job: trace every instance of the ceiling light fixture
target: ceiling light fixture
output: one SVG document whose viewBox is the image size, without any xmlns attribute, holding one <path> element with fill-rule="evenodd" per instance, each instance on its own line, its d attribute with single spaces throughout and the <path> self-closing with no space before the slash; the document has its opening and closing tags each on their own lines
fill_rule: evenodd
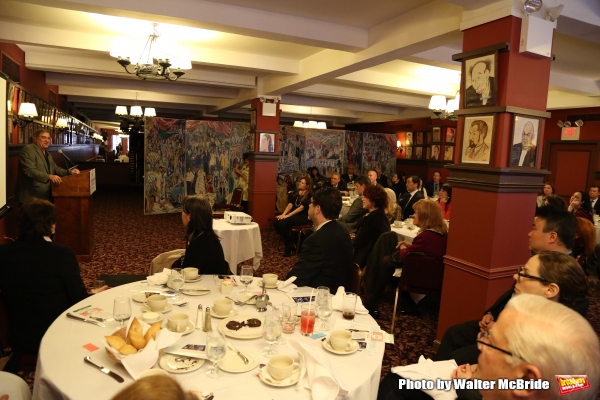
<svg viewBox="0 0 600 400">
<path fill-rule="evenodd" d="M 327 125 L 326 122 L 320 121 L 312 121 L 304 122 L 297 120 L 296 119 L 293 126 L 296 127 L 310 129 L 327 129 Z"/>
<path fill-rule="evenodd" d="M 118 59 L 117 61 L 125 70 L 129 74 L 133 74 L 144 80 L 148 79 L 176 81 L 186 73 L 182 70 L 188 70 L 192 68 L 189 54 L 179 48 L 176 43 L 162 38 L 156 29 L 158 24 L 154 23 L 152 25 L 153 32 L 149 36 L 144 45 L 124 38 L 116 38 L 111 48 L 110 55 Z M 135 60 L 134 70 L 131 71 L 127 68 L 132 64 L 132 60 Z"/>
<path fill-rule="evenodd" d="M 155 117 L 156 113 L 155 109 L 151 107 L 147 107 L 143 112 L 141 107 L 138 103 L 138 94 L 136 91 L 136 99 L 135 103 L 131 108 L 129 115 L 128 114 L 126 106 L 116 106 L 115 114 L 123 121 L 120 124 L 120 130 L 124 133 L 139 133 L 144 127 L 144 117 Z"/>
<path fill-rule="evenodd" d="M 542 5 L 542 0 L 526 0 L 524 3 L 523 7 L 523 11 L 528 15 L 532 15 L 536 13 L 541 9 Z"/>
</svg>

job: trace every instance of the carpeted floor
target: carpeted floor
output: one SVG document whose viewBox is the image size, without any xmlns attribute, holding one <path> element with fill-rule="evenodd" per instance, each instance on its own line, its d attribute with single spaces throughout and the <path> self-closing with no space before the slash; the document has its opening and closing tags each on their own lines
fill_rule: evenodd
<svg viewBox="0 0 600 400">
<path fill-rule="evenodd" d="M 185 246 L 180 214 L 143 216 L 142 186 L 116 190 L 112 189 L 100 188 L 94 196 L 95 220 L 95 250 L 92 262 L 81 263 L 81 274 L 86 285 L 90 288 L 97 276 L 101 274 L 145 274 L 152 259 L 160 253 Z M 433 342 L 435 338 L 439 308 L 439 299 L 425 297 L 419 304 L 420 316 L 401 316 L 397 321 L 394 332 L 395 344 L 386 346 L 382 369 L 382 377 L 387 374 L 392 366 L 416 363 L 420 355 L 431 358 Z M 284 277 L 296 260 L 295 256 L 283 258 L 283 249 L 276 232 L 266 229 L 261 232 L 264 257 L 257 275 L 265 273 L 277 273 L 280 279 Z M 381 317 L 377 320 L 383 330 L 390 331 L 394 290 L 389 288 L 384 297 L 388 300 L 381 304 Z M 592 299 L 588 317 L 597 333 L 600 333 L 600 295 L 596 294 Z M 22 374 L 31 385 L 33 381 L 33 371 L 24 371 Z M 59 220 L 57 229 L 61 229 Z"/>
</svg>

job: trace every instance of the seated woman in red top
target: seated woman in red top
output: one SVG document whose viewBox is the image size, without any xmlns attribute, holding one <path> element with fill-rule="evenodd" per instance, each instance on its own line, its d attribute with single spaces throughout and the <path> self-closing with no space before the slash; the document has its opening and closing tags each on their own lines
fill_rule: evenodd
<svg viewBox="0 0 600 400">
<path fill-rule="evenodd" d="M 574 213 L 575 216 L 587 219 L 593 224 L 593 213 L 591 205 L 591 200 L 588 193 L 584 191 L 579 191 L 574 193 L 570 200 L 570 203 L 568 207 L 568 211 Z"/>
<path fill-rule="evenodd" d="M 452 187 L 448 184 L 444 184 L 440 190 L 438 195 L 439 197 L 437 203 L 441 208 L 444 219 L 450 220 L 451 203 Z"/>
<path fill-rule="evenodd" d="M 577 217 L 577 226 L 575 239 L 572 254 L 581 265 L 583 265 L 587 257 L 594 253 L 594 251 L 596 244 L 596 233 L 594 225 L 587 220 L 588 219 Z"/>
</svg>

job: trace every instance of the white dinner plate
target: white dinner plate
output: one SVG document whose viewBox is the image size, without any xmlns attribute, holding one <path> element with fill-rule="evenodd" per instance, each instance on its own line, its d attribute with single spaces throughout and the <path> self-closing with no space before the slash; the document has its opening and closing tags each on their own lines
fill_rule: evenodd
<svg viewBox="0 0 600 400">
<path fill-rule="evenodd" d="M 159 311 L 155 311 L 151 309 L 147 303 L 143 303 L 142 308 L 145 311 L 150 311 L 157 312 L 166 313 L 172 310 L 173 306 L 172 304 L 168 303 L 166 305 L 164 309 Z"/>
<path fill-rule="evenodd" d="M 195 296 L 201 296 L 206 295 L 210 293 L 210 288 L 203 286 L 188 286 L 180 289 L 180 292 L 186 295 Z M 201 291 L 191 290 L 194 289 L 198 289 L 203 291 Z"/>
<path fill-rule="evenodd" d="M 354 353 L 359 350 L 359 343 L 356 341 L 352 341 L 352 343 L 351 347 L 349 351 L 339 351 L 333 348 L 330 343 L 329 341 L 329 337 L 324 341 L 322 342 L 325 349 L 335 354 L 342 355 L 346 355 Z"/>
<path fill-rule="evenodd" d="M 202 279 L 202 275 L 200 275 L 196 278 L 192 279 L 185 279 L 185 283 L 193 283 L 198 282 Z"/>
<path fill-rule="evenodd" d="M 259 363 L 259 358 L 254 354 L 247 352 L 240 352 L 249 359 L 249 364 L 245 364 L 243 360 L 236 352 L 228 350 L 224 358 L 220 360 L 217 364 L 219 368 L 227 372 L 234 373 L 241 373 L 249 371 L 257 367 Z"/>
<path fill-rule="evenodd" d="M 180 358 L 185 356 L 166 354 L 160 358 L 159 362 L 159 366 L 166 371 L 170 373 L 180 374 L 184 373 L 188 373 L 197 370 L 204 364 L 205 360 L 196 358 L 187 358 L 181 361 L 175 361 L 175 359 Z"/>
<path fill-rule="evenodd" d="M 238 314 L 238 309 L 235 307 L 233 307 L 228 314 L 224 315 L 217 314 L 212 307 L 210 310 L 211 316 L 220 319 L 229 317 L 234 316 Z"/>
<path fill-rule="evenodd" d="M 185 330 L 183 332 L 179 332 L 183 334 L 181 335 L 186 335 L 191 333 L 193 332 L 195 328 L 195 324 L 190 321 L 189 320 Z M 174 332 L 169 329 L 168 324 L 165 324 L 165 326 L 169 331 Z"/>
<path fill-rule="evenodd" d="M 259 378 L 266 384 L 276 387 L 285 387 L 293 385 L 297 383 L 300 375 L 300 371 L 295 372 L 287 378 L 281 381 L 275 380 L 270 374 L 268 370 L 268 366 L 263 366 L 259 371 Z"/>
<path fill-rule="evenodd" d="M 276 289 L 281 282 L 281 281 L 278 280 L 276 284 L 277 285 L 272 286 L 268 285 L 265 286 L 265 288 L 270 289 Z M 257 282 L 258 287 L 261 288 L 262 288 L 262 279 L 259 279 Z"/>
<path fill-rule="evenodd" d="M 229 337 L 240 339 L 253 339 L 262 337 L 263 326 L 264 322 L 264 318 L 258 315 L 243 314 L 241 315 L 229 317 L 219 322 L 218 327 L 221 332 L 225 335 Z M 232 321 L 236 321 L 241 322 L 247 320 L 251 318 L 255 318 L 261 320 L 261 326 L 254 328 L 250 328 L 246 326 L 237 331 L 228 329 L 226 326 L 228 322 Z"/>
</svg>

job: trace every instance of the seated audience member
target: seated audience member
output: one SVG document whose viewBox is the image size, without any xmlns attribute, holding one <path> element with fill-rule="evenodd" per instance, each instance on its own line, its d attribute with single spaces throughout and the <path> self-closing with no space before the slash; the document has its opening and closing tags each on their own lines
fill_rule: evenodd
<svg viewBox="0 0 600 400">
<path fill-rule="evenodd" d="M 575 216 L 587 219 L 593 224 L 594 223 L 592 210 L 590 198 L 588 193 L 583 191 L 575 192 L 571 198 L 568 208 L 568 211 L 574 213 Z"/>
<path fill-rule="evenodd" d="M 483 399 L 489 400 L 512 399 L 533 399 L 556 400 L 563 399 L 564 395 L 560 393 L 556 377 L 560 375 L 587 376 L 590 387 L 573 393 L 566 397 L 595 400 L 600 387 L 600 343 L 598 337 L 589 323 L 579 314 L 567 307 L 532 294 L 522 294 L 511 299 L 505 307 L 493 329 L 480 332 L 476 340 L 480 352 L 477 365 L 460 365 L 452 374 L 453 378 L 475 379 L 497 382 L 494 386 L 488 389 L 474 390 L 460 389 L 455 391 L 458 399 Z M 400 376 L 390 372 L 380 383 L 377 400 L 426 399 L 432 398 L 422 391 L 399 389 Z M 549 389 L 499 389 L 498 379 L 507 379 L 513 381 L 517 379 L 548 381 Z"/>
<path fill-rule="evenodd" d="M 557 195 L 551 194 L 546 196 L 545 201 L 545 205 L 552 206 L 560 209 L 567 210 L 568 206 L 564 199 Z"/>
<path fill-rule="evenodd" d="M 341 178 L 339 173 L 335 172 L 331 175 L 330 180 L 331 181 L 324 186 L 331 187 L 332 187 L 338 190 L 339 190 L 342 195 L 347 196 L 348 194 L 347 186 L 346 182 L 341 181 Z"/>
<path fill-rule="evenodd" d="M 380 235 L 391 230 L 390 224 L 385 214 L 385 208 L 387 207 L 388 197 L 383 187 L 379 185 L 371 185 L 364 190 L 362 200 L 363 206 L 368 212 L 359 224 L 356 234 L 352 234 L 354 247 L 354 262 L 361 267 L 365 266 L 370 252 Z"/>
<path fill-rule="evenodd" d="M 439 197 L 437 203 L 441 208 L 444 219 L 450 220 L 451 206 L 452 185 L 447 184 L 443 184 L 439 192 Z"/>
<path fill-rule="evenodd" d="M 598 201 L 600 194 L 600 187 L 595 185 L 594 185 L 592 186 L 591 186 L 588 193 L 590 197 L 590 202 L 593 212 L 593 214 L 600 215 L 600 201 Z"/>
<path fill-rule="evenodd" d="M 298 184 L 298 189 L 293 193 L 288 193 L 288 204 L 283 213 L 277 217 L 273 222 L 273 226 L 277 232 L 281 235 L 284 242 L 285 248 L 284 256 L 289 257 L 294 247 L 293 241 L 290 230 L 294 226 L 310 224 L 308 216 L 308 208 L 312 191 L 312 180 L 307 176 L 302 176 Z"/>
<path fill-rule="evenodd" d="M 315 190 L 323 187 L 326 181 L 326 177 L 322 175 L 317 167 L 313 167 L 311 168 L 310 169 L 310 177 L 312 186 L 312 190 Z"/>
<path fill-rule="evenodd" d="M 377 178 L 378 180 L 378 174 L 376 170 L 372 169 L 369 169 L 367 173 L 367 178 L 368 176 L 371 185 L 375 185 L 378 184 Z"/>
<path fill-rule="evenodd" d="M 364 306 L 371 311 L 377 310 L 378 301 L 394 273 L 395 268 L 399 267 L 408 252 L 419 252 L 442 258 L 446 251 L 448 229 L 442 215 L 440 207 L 432 201 L 422 199 L 414 205 L 414 225 L 419 227 L 419 232 L 411 244 L 405 241 L 398 242 L 397 246 L 398 252 L 392 256 L 392 260 L 386 258 L 377 268 L 370 268 L 365 271 L 365 281 L 367 285 L 368 300 Z M 416 312 L 416 305 L 410 296 L 403 295 L 403 306 L 406 312 Z"/>
<path fill-rule="evenodd" d="M 546 182 L 543 188 L 543 194 L 537 197 L 537 207 L 541 207 L 547 204 L 546 201 L 547 196 L 552 194 L 553 196 L 555 193 L 555 189 L 554 184 L 548 181 L 549 182 Z"/>
<path fill-rule="evenodd" d="M 332 188 L 323 188 L 314 193 L 308 212 L 309 216 L 315 227 L 314 233 L 304 240 L 298 260 L 286 277 L 297 276 L 295 283 L 298 286 L 309 286 L 313 287 L 324 286 L 329 287 L 331 292 L 335 293 L 340 285 L 349 290 L 352 282 L 352 244 L 346 228 L 335 220 L 339 214 L 342 204 L 340 192 Z"/>
<path fill-rule="evenodd" d="M 51 238 L 54 234 L 57 222 L 56 207 L 49 201 L 33 198 L 24 203 L 17 212 L 17 221 L 18 237 L 16 241 L 0 245 L 0 292 L 5 304 L 9 322 L 8 327 L 9 342 L 13 353 L 4 370 L 8 372 L 17 372 L 23 354 L 37 354 L 41 340 L 48 328 L 61 313 L 88 296 L 80 274 L 80 269 L 74 253 L 70 248 L 52 242 Z M 107 286 L 91 291 L 95 293 L 106 290 Z"/>
<path fill-rule="evenodd" d="M 359 197 L 354 200 L 347 214 L 343 216 L 339 219 L 339 222 L 346 226 L 349 232 L 354 233 L 356 232 L 359 223 L 367 212 L 367 211 L 364 207 L 363 209 L 362 196 L 365 189 L 370 183 L 369 179 L 365 176 L 360 176 L 354 180 L 356 191 L 358 193 Z"/>
<path fill-rule="evenodd" d="M 583 265 L 587 257 L 593 254 L 596 243 L 596 231 L 594 225 L 586 219 L 578 217 L 577 220 L 578 223 L 576 233 L 573 250 L 573 255 L 579 263 L 581 265 Z"/>
<path fill-rule="evenodd" d="M 350 164 L 347 168 L 347 173 L 342 175 L 341 176 L 342 181 L 343 181 L 347 184 L 354 182 L 357 177 L 358 179 L 358 175 L 355 174 L 354 171 L 355 170 L 354 165 Z"/>
<path fill-rule="evenodd" d="M 393 190 L 396 195 L 397 200 L 405 191 L 406 193 L 406 185 L 403 179 L 399 178 L 399 174 L 394 174 L 391 179 L 392 183 L 391 189 Z"/>
<path fill-rule="evenodd" d="M 585 316 L 589 307 L 587 279 L 581 267 L 571 256 L 556 252 L 541 252 L 534 256 L 514 275 L 515 283 L 512 289 L 499 298 L 496 302 L 486 313 L 481 321 L 471 321 L 467 323 L 453 326 L 446 331 L 437 354 L 433 359 L 455 359 L 458 364 L 469 363 L 474 363 L 477 355 L 473 336 L 479 331 L 485 331 L 491 329 L 495 321 L 509 299 L 518 294 L 525 293 L 540 295 L 550 300 L 559 302 Z"/>
<path fill-rule="evenodd" d="M 396 196 L 393 190 L 389 188 L 385 188 L 388 198 L 388 205 L 385 209 L 385 213 L 391 225 L 393 221 L 402 219 L 398 212 L 399 208 L 397 204 Z"/>
<path fill-rule="evenodd" d="M 440 189 L 441 190 L 443 183 L 441 180 L 441 174 L 437 171 L 433 173 L 433 180 L 429 182 L 425 185 L 425 188 L 430 197 L 434 197 L 439 194 Z"/>
<path fill-rule="evenodd" d="M 151 376 L 136 381 L 121 391 L 114 397 L 110 400 L 197 400 L 200 398 L 191 392 L 185 392 L 175 380 L 167 376 Z"/>
<path fill-rule="evenodd" d="M 380 167 L 376 167 L 375 170 L 377 174 L 377 180 L 376 178 L 377 183 L 386 188 L 389 186 L 388 183 L 388 178 L 382 173 L 382 169 Z"/>
<path fill-rule="evenodd" d="M 222 274 L 229 274 L 229 266 L 224 257 L 223 249 L 220 243 L 220 239 L 215 232 L 213 228 L 213 222 L 211 206 L 207 198 L 201 195 L 194 195 L 185 197 L 182 206 L 182 221 L 185 228 L 186 251 L 181 268 L 191 267 L 198 268 L 198 273 L 215 275 Z"/>
<path fill-rule="evenodd" d="M 417 176 L 412 176 L 406 179 L 406 184 L 407 192 L 402 195 L 402 196 L 398 201 L 399 206 L 402 208 L 402 213 L 403 219 L 408 218 L 414 214 L 413 206 L 416 202 L 420 200 L 425 198 L 423 192 L 419 190 L 421 182 L 420 178 Z"/>
</svg>

